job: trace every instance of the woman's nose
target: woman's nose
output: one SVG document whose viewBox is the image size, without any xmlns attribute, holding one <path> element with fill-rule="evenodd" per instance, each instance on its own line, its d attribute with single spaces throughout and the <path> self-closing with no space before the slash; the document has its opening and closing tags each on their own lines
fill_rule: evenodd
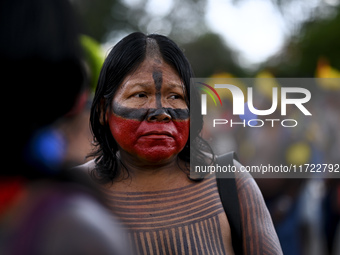
<svg viewBox="0 0 340 255">
<path fill-rule="evenodd" d="M 170 114 L 163 108 L 159 108 L 161 109 L 155 109 L 151 110 L 147 116 L 147 121 L 150 122 L 169 122 L 172 118 Z"/>
</svg>

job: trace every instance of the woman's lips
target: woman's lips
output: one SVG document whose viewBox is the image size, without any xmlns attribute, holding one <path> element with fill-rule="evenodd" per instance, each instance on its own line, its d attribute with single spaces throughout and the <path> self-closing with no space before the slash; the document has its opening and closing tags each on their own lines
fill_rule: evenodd
<svg viewBox="0 0 340 255">
<path fill-rule="evenodd" d="M 143 133 L 141 136 L 141 138 L 156 139 L 166 139 L 173 138 L 172 134 L 170 132 L 166 131 L 148 131 L 150 132 Z"/>
<path fill-rule="evenodd" d="M 142 136 L 157 135 L 162 135 L 171 136 L 172 138 L 172 134 L 170 132 L 166 131 L 147 131 L 149 132 L 144 132 L 146 133 L 142 134 Z"/>
</svg>

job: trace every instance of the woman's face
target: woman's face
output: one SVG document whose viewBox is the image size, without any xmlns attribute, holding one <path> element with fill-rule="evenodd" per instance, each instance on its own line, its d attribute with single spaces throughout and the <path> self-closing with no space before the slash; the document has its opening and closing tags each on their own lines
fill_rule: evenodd
<svg viewBox="0 0 340 255">
<path fill-rule="evenodd" d="M 189 135 L 189 111 L 185 99 L 185 88 L 177 72 L 162 59 L 153 57 L 147 57 L 138 68 L 136 71 L 126 77 L 115 94 L 112 104 L 112 112 L 108 113 L 107 117 L 112 135 L 118 144 L 121 150 L 145 162 L 152 163 L 159 163 L 174 159 L 177 155 L 184 147 L 187 142 Z"/>
</svg>

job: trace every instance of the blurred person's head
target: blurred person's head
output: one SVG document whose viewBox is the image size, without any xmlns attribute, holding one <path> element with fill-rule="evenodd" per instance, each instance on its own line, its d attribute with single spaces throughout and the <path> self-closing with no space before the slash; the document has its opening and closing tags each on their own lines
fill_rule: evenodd
<svg viewBox="0 0 340 255">
<path fill-rule="evenodd" d="M 28 164 L 39 168 L 40 163 L 35 161 L 45 160 L 42 165 L 57 163 L 62 153 L 63 142 L 59 135 L 49 130 L 48 126 L 71 110 L 85 83 L 85 78 L 79 42 L 78 26 L 73 12 L 68 0 L 52 0 L 48 1 L 42 0 L 5 0 L 0 2 L 0 54 L 2 74 L 0 79 L 2 83 L 2 129 L 7 162 L 10 167 L 6 172 L 12 174 L 35 175 L 27 170 L 20 167 L 21 164 Z"/>
<path fill-rule="evenodd" d="M 90 123 L 98 149 L 90 156 L 96 156 L 95 176 L 104 182 L 111 181 L 119 175 L 120 154 L 124 153 L 147 164 L 160 164 L 176 157 L 189 164 L 190 156 L 189 122 L 192 127 L 193 141 L 199 157 L 201 150 L 204 146 L 198 136 L 202 128 L 202 115 L 196 114 L 191 120 L 189 114 L 190 107 L 199 107 L 199 102 L 197 94 L 195 102 L 190 102 L 190 80 L 194 76 L 190 65 L 183 53 L 173 41 L 163 35 L 145 35 L 141 33 L 132 33 L 120 41 L 111 51 L 107 57 L 102 68 L 91 110 Z M 149 142 L 139 138 L 140 133 L 157 130 L 170 132 L 173 139 Z"/>
</svg>

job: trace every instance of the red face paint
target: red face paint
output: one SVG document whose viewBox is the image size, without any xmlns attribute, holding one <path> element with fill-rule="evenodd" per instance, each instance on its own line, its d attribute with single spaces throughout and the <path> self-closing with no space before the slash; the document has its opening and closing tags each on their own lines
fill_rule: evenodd
<svg viewBox="0 0 340 255">
<path fill-rule="evenodd" d="M 169 65 L 158 59 L 150 58 L 146 58 L 141 65 L 132 75 L 127 77 L 113 99 L 112 106 L 112 112 L 107 116 L 111 132 L 114 138 L 120 147 L 131 155 L 135 156 L 150 163 L 155 163 L 170 159 L 174 157 L 183 149 L 187 142 L 189 137 L 189 111 L 186 104 L 182 82 L 176 71 Z"/>
<path fill-rule="evenodd" d="M 111 132 L 114 138 L 121 148 L 130 154 L 135 155 L 139 158 L 154 163 L 169 159 L 179 153 L 184 147 L 188 140 L 189 134 L 189 118 L 183 119 L 173 119 L 168 122 L 152 122 L 148 121 L 144 118 L 131 119 L 126 116 L 119 115 L 111 113 L 108 120 Z M 135 109 L 136 112 L 141 109 Z"/>
</svg>

